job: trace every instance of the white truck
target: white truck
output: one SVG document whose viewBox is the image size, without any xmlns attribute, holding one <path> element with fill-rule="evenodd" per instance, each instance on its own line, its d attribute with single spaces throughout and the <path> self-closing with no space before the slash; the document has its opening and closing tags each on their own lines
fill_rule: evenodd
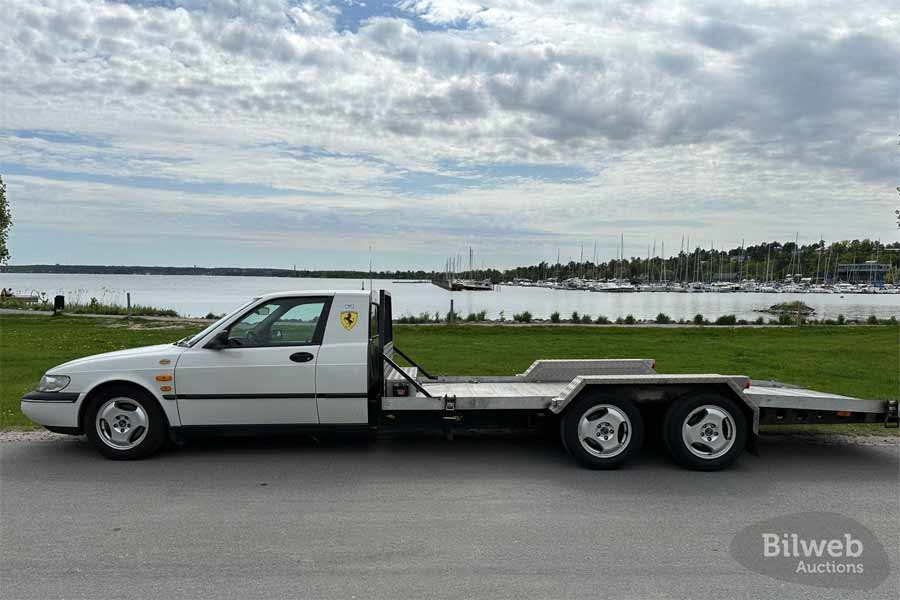
<svg viewBox="0 0 900 600">
<path fill-rule="evenodd" d="M 326 429 L 377 431 L 438 431 L 450 436 L 461 430 L 555 428 L 568 452 L 581 464 L 591 469 L 619 468 L 640 449 L 645 435 L 659 435 L 675 462 L 692 469 L 715 470 L 729 466 L 745 448 L 754 451 L 759 424 L 897 422 L 897 402 L 860 399 L 791 387 L 773 382 L 752 382 L 746 376 L 711 374 L 658 374 L 653 360 L 536 360 L 522 375 L 433 377 L 393 344 L 391 295 L 339 290 L 272 293 L 257 297 L 193 336 L 173 343 L 101 354 L 71 361 L 47 371 L 36 390 L 22 397 L 22 413 L 51 431 L 87 436 L 102 454 L 113 459 L 137 459 L 157 452 L 170 439 L 180 440 L 193 431 L 306 431 Z M 402 367 L 394 360 L 398 355 L 414 366 Z"/>
</svg>

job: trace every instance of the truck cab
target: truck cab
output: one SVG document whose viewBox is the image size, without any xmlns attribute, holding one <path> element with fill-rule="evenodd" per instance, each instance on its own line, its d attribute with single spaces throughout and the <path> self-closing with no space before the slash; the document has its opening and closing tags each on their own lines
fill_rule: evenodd
<svg viewBox="0 0 900 600">
<path fill-rule="evenodd" d="M 367 291 L 306 291 L 271 293 L 256 297 L 197 334 L 174 343 L 106 353 L 74 360 L 48 370 L 36 390 L 22 397 L 22 413 L 53 432 L 87 435 L 110 458 L 136 458 L 156 451 L 171 430 L 187 432 L 193 429 L 272 427 L 370 426 L 371 405 L 383 379 L 378 340 L 377 305 Z"/>
<path fill-rule="evenodd" d="M 179 355 L 175 364 L 173 392 L 163 398 L 176 401 L 181 426 L 284 424 L 368 424 L 370 316 L 372 309 L 369 292 L 359 291 L 335 291 L 268 295 L 198 339 L 193 339 Z"/>
</svg>

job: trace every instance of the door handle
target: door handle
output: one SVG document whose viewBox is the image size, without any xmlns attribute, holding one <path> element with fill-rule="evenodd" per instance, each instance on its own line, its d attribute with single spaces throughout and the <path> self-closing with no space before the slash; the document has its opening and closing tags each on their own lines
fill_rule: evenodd
<svg viewBox="0 0 900 600">
<path fill-rule="evenodd" d="M 290 355 L 290 361 L 301 363 L 308 362 L 314 359 L 314 355 L 308 352 L 298 352 Z"/>
</svg>

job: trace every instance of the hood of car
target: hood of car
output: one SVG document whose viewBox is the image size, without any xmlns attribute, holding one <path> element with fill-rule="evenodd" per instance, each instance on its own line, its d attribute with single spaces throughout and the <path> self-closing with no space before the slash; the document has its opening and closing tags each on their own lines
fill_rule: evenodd
<svg viewBox="0 0 900 600">
<path fill-rule="evenodd" d="M 90 371 L 110 368 L 129 369 L 157 368 L 162 364 L 174 366 L 178 356 L 186 349 L 170 343 L 129 349 L 98 354 L 76 359 L 57 366 L 49 370 L 49 374 L 64 374 L 75 371 Z M 160 363 L 161 360 L 169 360 L 171 363 Z"/>
</svg>

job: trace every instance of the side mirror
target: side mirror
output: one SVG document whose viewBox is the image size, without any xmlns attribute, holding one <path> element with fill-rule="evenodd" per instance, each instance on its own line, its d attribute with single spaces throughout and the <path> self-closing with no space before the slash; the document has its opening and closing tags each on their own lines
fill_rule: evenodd
<svg viewBox="0 0 900 600">
<path fill-rule="evenodd" d="M 204 347 L 208 349 L 220 350 L 228 346 L 229 334 L 228 330 L 224 330 L 217 333 Z"/>
</svg>

